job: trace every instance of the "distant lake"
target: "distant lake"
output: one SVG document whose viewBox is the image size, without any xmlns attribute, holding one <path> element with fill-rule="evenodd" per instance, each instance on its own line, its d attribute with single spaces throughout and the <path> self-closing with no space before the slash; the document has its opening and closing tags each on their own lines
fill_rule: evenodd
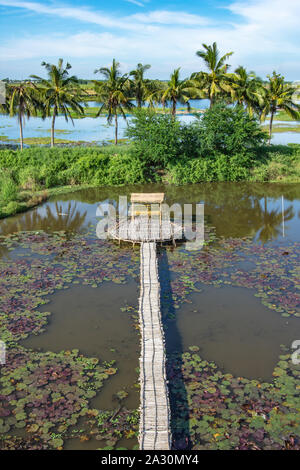
<svg viewBox="0 0 300 470">
<path fill-rule="evenodd" d="M 100 143 L 111 141 L 114 137 L 114 126 L 108 124 L 105 115 L 98 118 L 87 117 L 82 119 L 74 119 L 74 127 L 70 119 L 67 123 L 63 116 L 58 116 L 56 120 L 56 139 L 65 139 L 76 142 L 80 141 Z M 51 119 L 31 118 L 30 120 L 26 120 L 24 130 L 24 138 L 43 138 L 50 137 Z M 0 115 L 0 144 L 13 139 L 19 139 L 19 128 L 16 118 L 3 115 Z M 277 144 L 300 143 L 300 133 L 293 132 L 274 133 L 272 143 Z M 209 100 L 191 100 L 191 107 L 200 110 L 209 108 Z M 132 119 L 129 115 L 126 121 L 120 117 L 119 120 L 119 138 L 124 137 L 127 124 Z M 195 119 L 192 114 L 178 115 L 178 117 L 181 122 L 187 123 L 191 122 Z M 93 101 L 88 102 L 89 107 L 98 107 L 100 103 Z M 295 122 L 286 122 L 282 123 L 290 126 L 299 124 Z M 183 104 L 178 104 L 177 108 L 184 108 Z M 281 124 L 278 120 L 275 124 Z M 162 105 L 157 105 L 157 107 L 162 107 Z"/>
</svg>

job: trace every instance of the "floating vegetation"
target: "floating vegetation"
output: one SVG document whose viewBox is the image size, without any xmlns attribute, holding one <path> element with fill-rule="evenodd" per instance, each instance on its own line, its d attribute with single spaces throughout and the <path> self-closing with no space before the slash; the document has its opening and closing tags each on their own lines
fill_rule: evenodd
<svg viewBox="0 0 300 470">
<path fill-rule="evenodd" d="M 266 383 L 239 377 L 224 373 L 213 363 L 202 359 L 197 352 L 200 348 L 190 347 L 190 351 L 183 354 L 175 354 L 168 360 L 168 372 L 171 401 L 177 405 L 173 407 L 173 445 L 175 449 L 191 448 L 195 450 L 208 449 L 264 450 L 291 449 L 300 450 L 300 387 L 299 383 L 300 373 L 300 366 L 293 365 L 288 351 L 284 351 L 273 373 L 274 379 L 272 383 Z M 187 407 L 183 406 L 186 399 Z"/>
<path fill-rule="evenodd" d="M 55 291 L 79 284 L 96 288 L 105 282 L 125 283 L 129 277 L 137 277 L 139 270 L 139 254 L 130 248 L 119 247 L 109 242 L 96 239 L 91 233 L 83 235 L 60 231 L 49 234 L 42 232 L 19 232 L 0 238 L 0 277 L 0 336 L 8 348 L 6 365 L 1 367 L 0 388 L 0 449 L 63 449 L 71 442 L 96 441 L 95 448 L 111 449 L 127 443 L 131 449 L 137 444 L 139 410 L 127 410 L 123 404 L 128 392 L 122 389 L 115 393 L 116 408 L 112 410 L 93 409 L 91 401 L 102 388 L 104 383 L 117 373 L 114 361 L 104 362 L 99 358 L 84 357 L 78 350 L 55 352 L 38 352 L 21 346 L 20 341 L 32 334 L 40 334 L 47 326 L 51 312 L 39 312 L 39 307 L 46 303 Z M 173 445 L 176 449 L 300 449 L 300 428 L 299 367 L 292 365 L 289 351 L 284 351 L 273 373 L 273 382 L 262 382 L 232 375 L 220 370 L 216 364 L 202 359 L 194 345 L 187 353 L 171 355 L 168 360 L 168 374 L 171 400 L 174 404 L 172 421 Z M 279 246 L 257 244 L 249 239 L 215 239 L 213 232 L 200 252 L 187 252 L 182 249 L 167 249 L 169 276 L 161 272 L 162 292 L 170 295 L 162 299 L 162 308 L 171 303 L 177 308 L 188 299 L 189 294 L 200 289 L 202 284 L 210 284 L 216 287 L 235 286 L 254 289 L 264 305 L 284 316 L 300 317 L 299 274 L 300 243 L 288 243 Z M 124 305 L 122 311 L 137 323 L 137 306 Z"/>
<path fill-rule="evenodd" d="M 18 343 L 29 335 L 43 332 L 47 324 L 50 312 L 39 312 L 38 307 L 49 301 L 45 298 L 59 289 L 66 289 L 73 283 L 97 287 L 104 282 L 125 283 L 129 275 L 136 276 L 138 263 L 133 250 L 121 250 L 112 244 L 101 240 L 58 232 L 51 234 L 40 232 L 21 232 L 0 238 L 3 257 L 0 261 L 1 284 L 0 289 L 1 304 L 0 309 L 1 338 L 7 345 L 6 365 L 1 367 L 0 390 L 0 445 L 2 449 L 41 449 L 62 448 L 66 440 L 74 437 L 79 419 L 87 423 L 87 433 L 92 436 L 95 432 L 88 428 L 91 423 L 91 411 L 88 403 L 101 389 L 105 380 L 117 373 L 114 363 L 101 362 L 98 358 L 83 357 L 78 350 L 54 352 L 39 352 L 21 347 Z M 131 415 L 137 412 L 118 406 L 118 419 L 108 418 L 102 428 L 99 423 L 96 439 L 105 441 L 107 446 L 114 446 L 121 437 L 132 439 L 135 435 L 135 422 Z M 116 398 L 119 403 L 124 399 L 126 391 L 120 391 Z M 94 419 L 102 412 L 98 411 L 93 413 Z M 86 426 L 80 422 L 80 433 Z"/>
<path fill-rule="evenodd" d="M 171 280 L 172 299 L 177 309 L 182 301 L 187 300 L 187 296 L 193 291 L 197 291 L 200 284 L 209 284 L 216 287 L 229 286 L 245 287 L 257 290 L 255 296 L 260 298 L 262 303 L 269 308 L 278 312 L 283 316 L 291 316 L 300 317 L 300 295 L 299 291 L 300 285 L 300 242 L 291 243 L 281 246 L 256 244 L 247 238 L 242 239 L 222 239 L 211 245 L 205 245 L 201 251 L 188 253 L 178 250 L 168 251 L 168 261 L 170 271 L 178 275 Z"/>
<path fill-rule="evenodd" d="M 31 437 L 27 438 L 32 442 L 35 449 L 34 438 L 38 436 L 38 446 L 57 448 L 62 447 L 64 441 L 63 437 L 70 426 L 75 425 L 80 417 L 85 415 L 88 411 L 88 401 L 101 389 L 104 380 L 112 373 L 107 371 L 105 365 L 100 365 L 98 358 L 85 358 L 75 350 L 62 352 L 58 354 L 50 352 L 39 353 L 21 348 L 14 348 L 8 351 L 6 365 L 2 370 L 1 385 L 0 432 L 8 435 L 11 428 L 24 428 Z M 117 369 L 113 369 L 114 374 Z"/>
</svg>

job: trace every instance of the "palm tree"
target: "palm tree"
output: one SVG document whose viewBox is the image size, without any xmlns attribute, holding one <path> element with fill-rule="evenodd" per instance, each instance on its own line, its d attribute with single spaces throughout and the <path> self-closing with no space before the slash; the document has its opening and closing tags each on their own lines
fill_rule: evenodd
<svg viewBox="0 0 300 470">
<path fill-rule="evenodd" d="M 266 116 L 270 114 L 269 131 L 269 145 L 271 141 L 273 122 L 274 116 L 278 110 L 283 110 L 290 116 L 294 119 L 299 119 L 300 105 L 296 104 L 293 100 L 293 96 L 295 92 L 295 88 L 290 85 L 284 83 L 284 77 L 274 71 L 273 72 L 272 76 L 268 75 L 267 77 L 269 81 L 265 87 L 265 91 L 264 102 L 262 107 L 261 120 L 265 120 Z"/>
<path fill-rule="evenodd" d="M 163 92 L 161 98 L 163 105 L 170 100 L 171 104 L 171 112 L 174 117 L 176 114 L 176 108 L 177 102 L 187 105 L 188 110 L 190 110 L 189 99 L 191 98 L 193 91 L 195 91 L 193 83 L 186 79 L 180 81 L 180 68 L 176 68 L 173 72 L 170 77 L 167 87 Z"/>
<path fill-rule="evenodd" d="M 134 93 L 138 108 L 141 108 L 145 101 L 149 92 L 149 84 L 150 80 L 144 79 L 144 73 L 152 67 L 148 64 L 144 65 L 138 62 L 136 69 L 131 71 L 129 75 L 133 77 L 132 84 Z"/>
<path fill-rule="evenodd" d="M 209 72 L 200 72 L 192 74 L 191 78 L 197 80 L 200 91 L 205 90 L 210 102 L 210 107 L 214 104 L 216 97 L 222 93 L 232 94 L 234 87 L 227 73 L 229 66 L 226 61 L 234 52 L 230 52 L 220 57 L 220 54 L 215 41 L 212 45 L 201 44 L 205 50 L 200 50 L 196 52 L 197 56 L 203 59 L 208 71 Z"/>
<path fill-rule="evenodd" d="M 160 104 L 162 100 L 161 99 L 163 94 L 167 88 L 167 83 L 163 81 L 159 80 L 149 80 L 148 84 L 147 85 L 148 90 L 146 100 L 145 100 L 148 104 L 150 108 L 154 108 L 154 104 Z"/>
<path fill-rule="evenodd" d="M 245 106 L 251 117 L 255 113 L 259 113 L 259 107 L 262 105 L 263 101 L 264 90 L 262 80 L 256 76 L 254 72 L 248 72 L 243 66 L 239 66 L 235 71 L 235 74 L 233 78 L 236 85 L 236 88 L 234 92 L 235 98 L 238 104 Z"/>
<path fill-rule="evenodd" d="M 108 114 L 107 120 L 109 124 L 112 122 L 113 116 L 115 119 L 115 144 L 118 144 L 118 111 L 126 121 L 125 110 L 134 107 L 133 103 L 131 103 L 129 95 L 129 88 L 130 82 L 127 74 L 121 74 L 120 69 L 120 65 L 114 58 L 111 68 L 103 67 L 94 71 L 96 73 L 100 73 L 105 77 L 105 81 L 94 81 L 95 89 L 98 96 L 98 100 L 102 102 L 102 103 L 97 114 L 98 117 L 104 109 Z"/>
<path fill-rule="evenodd" d="M 58 65 L 50 64 L 43 61 L 41 65 L 48 71 L 48 80 L 32 74 L 31 77 L 39 81 L 39 88 L 44 104 L 44 116 L 48 117 L 52 115 L 51 135 L 51 147 L 54 147 L 54 138 L 55 122 L 56 118 L 59 113 L 63 114 L 67 123 L 69 118 L 74 126 L 74 122 L 70 110 L 83 116 L 84 110 L 80 103 L 82 99 L 82 92 L 79 87 L 77 76 L 69 76 L 69 70 L 72 68 L 70 64 L 63 65 L 63 59 L 59 59 Z"/>
<path fill-rule="evenodd" d="M 29 119 L 32 116 L 36 116 L 38 110 L 40 110 L 42 106 L 38 96 L 37 89 L 35 85 L 31 82 L 22 82 L 18 84 L 8 87 L 7 94 L 7 99 L 6 103 L 2 106 L 4 111 L 9 112 L 10 116 L 17 116 L 20 132 L 20 147 L 23 151 L 24 142 L 23 133 L 23 129 L 25 122 L 25 118 Z"/>
</svg>

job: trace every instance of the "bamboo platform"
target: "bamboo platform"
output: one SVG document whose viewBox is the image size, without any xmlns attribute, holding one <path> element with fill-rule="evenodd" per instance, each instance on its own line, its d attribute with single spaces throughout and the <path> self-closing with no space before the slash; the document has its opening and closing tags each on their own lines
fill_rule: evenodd
<svg viewBox="0 0 300 470">
<path fill-rule="evenodd" d="M 161 322 L 160 301 L 160 288 L 157 265 L 156 242 L 142 242 L 140 249 L 141 258 L 140 273 L 140 284 L 139 317 L 141 332 L 140 382 L 140 411 L 139 444 L 141 450 L 169 450 L 171 438 L 170 433 L 170 412 L 168 392 L 165 367 L 165 351 L 163 327 Z"/>
<path fill-rule="evenodd" d="M 174 245 L 176 239 L 182 239 L 182 224 L 177 224 L 167 219 L 162 221 L 157 217 L 140 216 L 132 219 L 125 218 L 120 220 L 115 224 L 112 224 L 108 229 L 108 236 L 115 240 L 135 243 L 152 242 L 159 242 L 173 241 Z"/>
</svg>

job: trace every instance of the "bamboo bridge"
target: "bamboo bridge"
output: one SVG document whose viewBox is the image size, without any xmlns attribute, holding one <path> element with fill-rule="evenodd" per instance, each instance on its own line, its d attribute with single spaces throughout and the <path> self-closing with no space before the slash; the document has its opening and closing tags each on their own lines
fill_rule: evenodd
<svg viewBox="0 0 300 470">
<path fill-rule="evenodd" d="M 181 238 L 182 227 L 168 221 L 162 220 L 162 205 L 164 198 L 164 193 L 132 193 L 131 198 L 131 217 L 127 220 L 123 220 L 110 229 L 109 236 L 115 240 L 136 243 L 140 243 L 140 287 L 139 310 L 139 320 L 141 335 L 140 375 L 140 413 L 139 436 L 139 446 L 141 450 L 169 450 L 171 446 L 170 411 L 168 388 L 166 376 L 165 357 L 165 345 L 160 306 L 160 285 L 158 273 L 158 266 L 156 245 L 158 242 L 171 241 L 175 244 L 175 240 Z M 153 211 L 153 204 L 159 206 Z M 151 205 L 151 213 L 149 218 L 149 205 Z"/>
</svg>

